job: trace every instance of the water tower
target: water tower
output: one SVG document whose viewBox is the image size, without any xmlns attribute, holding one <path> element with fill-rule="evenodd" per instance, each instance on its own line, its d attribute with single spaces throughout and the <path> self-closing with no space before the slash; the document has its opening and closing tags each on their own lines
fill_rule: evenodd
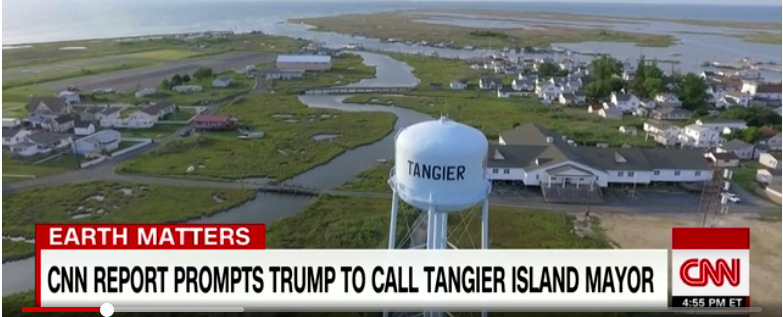
<svg viewBox="0 0 783 317">
<path fill-rule="evenodd" d="M 457 249 L 460 244 L 473 248 L 480 248 L 473 241 L 469 228 L 474 219 L 480 218 L 481 231 L 480 249 L 488 249 L 488 197 L 491 190 L 491 185 L 486 176 L 488 141 L 483 133 L 472 127 L 441 117 L 441 119 L 423 122 L 404 128 L 395 137 L 395 165 L 390 174 L 389 184 L 393 191 L 388 249 L 408 248 L 415 249 Z M 449 214 L 460 218 L 460 226 L 453 226 L 449 231 L 448 222 Z M 398 221 L 406 227 L 403 237 L 397 239 Z M 428 312 L 423 315 L 437 317 L 449 313 L 435 312 Z M 466 234 L 471 241 L 468 245 L 462 239 Z"/>
</svg>

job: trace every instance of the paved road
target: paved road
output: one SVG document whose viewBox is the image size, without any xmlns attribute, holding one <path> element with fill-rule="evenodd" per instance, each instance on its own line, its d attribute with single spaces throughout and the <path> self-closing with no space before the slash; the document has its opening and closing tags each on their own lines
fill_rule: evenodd
<svg viewBox="0 0 783 317">
<path fill-rule="evenodd" d="M 50 88 L 58 91 L 72 86 L 76 86 L 83 90 L 88 91 L 98 88 L 111 88 L 117 91 L 132 91 L 136 89 L 137 85 L 143 87 L 157 87 L 162 78 L 166 78 L 178 73 L 191 73 L 201 67 L 210 67 L 217 73 L 230 70 L 234 68 L 243 68 L 248 65 L 253 65 L 272 60 L 276 54 L 251 52 L 236 52 L 206 57 L 173 61 L 161 66 L 127 70 L 51 82 L 44 84 Z"/>
<path fill-rule="evenodd" d="M 63 70 L 78 69 L 120 63 L 139 62 L 139 61 L 143 62 L 147 61 L 151 62 L 160 61 L 154 59 L 123 56 L 105 56 L 107 57 L 91 58 L 84 60 L 74 61 L 49 65 L 29 67 L 7 71 L 5 69 L 2 73 L 2 78 L 10 78 L 37 74 L 45 72 L 59 71 Z"/>
</svg>

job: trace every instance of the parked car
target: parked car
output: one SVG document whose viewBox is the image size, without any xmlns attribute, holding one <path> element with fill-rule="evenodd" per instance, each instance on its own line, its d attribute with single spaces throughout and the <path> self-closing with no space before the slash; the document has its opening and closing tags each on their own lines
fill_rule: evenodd
<svg viewBox="0 0 783 317">
<path fill-rule="evenodd" d="M 186 130 L 182 132 L 181 131 L 180 137 L 187 137 L 191 135 L 192 134 L 192 130 L 188 129 L 189 130 Z"/>
<path fill-rule="evenodd" d="M 742 200 L 734 193 L 729 192 L 725 192 L 721 194 L 724 198 L 725 196 L 727 200 L 733 203 L 738 203 Z"/>
</svg>

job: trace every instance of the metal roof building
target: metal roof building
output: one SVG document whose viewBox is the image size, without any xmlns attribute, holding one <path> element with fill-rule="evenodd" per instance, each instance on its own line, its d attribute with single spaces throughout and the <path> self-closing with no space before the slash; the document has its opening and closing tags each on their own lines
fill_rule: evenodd
<svg viewBox="0 0 783 317">
<path fill-rule="evenodd" d="M 278 55 L 276 62 L 276 68 L 282 70 L 299 70 L 322 71 L 331 69 L 331 56 L 317 55 Z"/>
</svg>

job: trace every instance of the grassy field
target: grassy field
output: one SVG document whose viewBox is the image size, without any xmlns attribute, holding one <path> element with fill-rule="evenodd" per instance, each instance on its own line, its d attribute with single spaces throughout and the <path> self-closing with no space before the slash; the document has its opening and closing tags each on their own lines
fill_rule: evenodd
<svg viewBox="0 0 783 317">
<path fill-rule="evenodd" d="M 341 197 L 322 195 L 302 212 L 294 216 L 273 223 L 268 227 L 267 240 L 269 248 L 327 248 L 350 249 L 384 248 L 387 244 L 387 234 L 389 226 L 390 200 L 384 199 L 349 197 Z M 490 208 L 490 249 L 505 249 L 509 248 L 530 249 L 606 248 L 610 245 L 598 236 L 594 238 L 581 238 L 572 234 L 571 216 L 559 212 L 504 208 Z M 455 231 L 455 238 L 451 242 L 462 248 L 477 248 L 481 241 L 471 241 L 470 236 L 474 238 L 480 237 L 480 213 L 467 211 L 451 215 L 449 221 L 450 231 Z M 406 228 L 405 216 L 410 224 L 419 215 L 409 207 L 405 207 L 398 220 L 398 237 L 406 236 Z M 466 234 L 462 223 L 463 217 L 469 225 Z"/>
<path fill-rule="evenodd" d="M 188 40 L 171 37 L 152 39 L 126 38 L 118 39 L 85 40 L 61 42 L 39 43 L 33 44 L 25 48 L 12 49 L 3 51 L 3 69 L 17 68 L 32 65 L 50 64 L 59 62 L 108 56 L 132 55 L 138 58 L 163 59 L 175 59 L 233 51 L 288 52 L 297 51 L 305 42 L 301 40 L 286 37 L 269 35 L 258 33 L 236 35 L 225 38 L 210 38 L 206 37 Z M 60 50 L 64 47 L 85 47 L 80 50 Z"/>
<path fill-rule="evenodd" d="M 36 85 L 36 86 L 29 85 L 27 86 L 23 86 L 5 89 L 2 90 L 3 109 L 5 112 L 6 103 L 11 102 L 16 103 L 21 103 L 25 105 L 29 102 L 30 96 L 35 95 L 53 95 L 56 93 L 54 91 L 41 86 Z M 24 115 L 26 118 L 26 108 Z M 18 104 L 14 104 L 17 106 L 18 108 Z M 12 107 L 14 106 L 12 103 Z"/>
<path fill-rule="evenodd" d="M 33 163 L 45 157 L 25 158 L 27 159 L 12 158 L 9 154 L 4 152 L 2 156 L 2 168 L 4 176 L 2 182 L 6 184 L 25 180 L 31 177 L 14 177 L 9 175 L 29 176 L 42 177 L 65 172 L 71 170 L 78 169 L 80 162 L 77 156 L 67 154 L 51 160 L 34 165 Z"/>
<path fill-rule="evenodd" d="M 394 162 L 388 162 L 384 164 L 380 164 L 359 173 L 354 180 L 349 181 L 340 186 L 338 190 L 360 191 L 379 192 L 391 192 L 391 189 L 388 184 L 389 174 L 392 167 L 394 167 Z"/>
<path fill-rule="evenodd" d="M 93 75 L 110 72 L 154 65 L 154 61 L 134 61 L 130 62 L 126 62 L 92 66 L 87 68 L 75 69 L 69 69 L 44 72 L 36 74 L 20 76 L 8 78 L 4 78 L 2 85 L 3 89 L 29 85 L 38 84 L 46 82 Z"/>
<path fill-rule="evenodd" d="M 202 86 L 203 90 L 198 92 L 183 93 L 163 90 L 159 88 L 156 93 L 140 98 L 136 98 L 134 93 L 102 93 L 93 95 L 93 99 L 98 102 L 118 102 L 136 104 L 166 99 L 180 106 L 189 106 L 207 104 L 227 100 L 245 93 L 251 90 L 255 84 L 255 80 L 239 74 L 230 71 L 216 75 L 219 76 L 227 76 L 233 78 L 233 83 L 229 87 L 219 88 L 212 87 L 212 78 L 197 80 L 192 80 L 186 85 L 195 85 Z"/>
<path fill-rule="evenodd" d="M 235 132 L 206 132 L 169 142 L 139 157 L 119 164 L 118 171 L 129 173 L 204 178 L 232 179 L 265 176 L 283 180 L 325 163 L 346 150 L 376 141 L 392 131 L 396 116 L 386 113 L 348 113 L 330 110 L 311 109 L 300 103 L 295 95 L 261 95 L 248 98 L 221 108 L 219 112 L 233 115 L 239 119 L 240 123 L 266 133 L 263 139 L 240 140 Z M 311 138 L 320 134 L 340 135 L 331 141 L 316 141 Z M 206 165 L 190 173 L 185 171 L 190 165 Z"/>
<path fill-rule="evenodd" d="M 465 80 L 472 84 L 473 88 L 477 88 L 479 78 L 483 75 L 491 75 L 492 77 L 503 78 L 511 76 L 516 78 L 515 75 L 494 74 L 493 70 L 487 70 L 483 69 L 477 70 L 471 69 L 469 64 L 464 61 L 459 60 L 410 54 L 390 53 L 384 53 L 395 59 L 406 63 L 413 68 L 413 74 L 422 81 L 417 88 L 420 90 L 430 90 L 430 83 L 435 83 L 442 84 L 444 89 L 449 89 L 449 83 L 453 80 Z M 508 79 L 509 84 L 512 79 Z"/>
<path fill-rule="evenodd" d="M 43 222 L 61 223 L 66 222 L 162 222 L 192 219 L 222 211 L 254 197 L 256 193 L 251 190 L 240 190 L 180 187 L 107 182 L 88 182 L 29 190 L 3 195 L 3 235 L 34 238 L 35 230 L 34 223 Z M 212 196 L 220 197 L 224 202 L 218 202 Z M 85 216 L 73 218 L 81 213 Z"/>
<path fill-rule="evenodd" d="M 536 123 L 547 127 L 565 135 L 581 144 L 608 143 L 615 146 L 626 144 L 637 146 L 654 146 L 652 142 L 645 141 L 643 136 L 631 136 L 622 134 L 617 130 L 621 125 L 641 127 L 644 118 L 633 116 L 626 116 L 621 120 L 606 120 L 596 115 L 587 113 L 586 108 L 567 108 L 543 105 L 537 99 L 527 98 L 519 98 L 499 99 L 490 94 L 466 91 L 455 93 L 445 92 L 432 92 L 428 95 L 412 96 L 397 96 L 365 95 L 349 97 L 343 101 L 349 103 L 368 103 L 384 105 L 393 105 L 411 109 L 438 117 L 443 114 L 456 120 L 480 129 L 491 139 L 496 139 L 499 133 L 523 123 Z"/>
<path fill-rule="evenodd" d="M 769 44 L 773 44 L 782 45 L 782 38 L 780 33 L 754 32 L 756 33 L 751 33 L 740 36 L 742 39 L 748 42 L 753 42 Z"/>
<path fill-rule="evenodd" d="M 27 114 L 26 103 L 22 102 L 2 101 L 2 112 L 3 118 L 26 118 L 28 113 Z"/>
<path fill-rule="evenodd" d="M 437 15 L 439 13 L 455 13 L 487 16 L 491 18 L 508 18 L 517 20 L 524 19 L 541 19 L 560 22 L 585 22 L 601 24 L 644 24 L 645 21 L 669 22 L 690 25 L 733 28 L 751 30 L 780 30 L 782 23 L 764 22 L 734 21 L 716 20 L 681 19 L 669 18 L 654 18 L 598 15 L 580 14 L 573 14 L 557 12 L 520 11 L 510 10 L 474 9 L 438 9 L 424 10 L 418 10 L 417 13 Z"/>
<path fill-rule="evenodd" d="M 3 262 L 16 260 L 21 259 L 35 255 L 35 244 L 22 241 L 13 241 L 9 239 L 2 239 L 2 254 Z"/>
<path fill-rule="evenodd" d="M 332 58 L 332 67 L 329 71 L 321 72 L 307 72 L 303 78 L 290 80 L 275 80 L 271 81 L 271 89 L 278 92 L 283 91 L 300 91 L 305 89 L 317 87 L 345 85 L 358 82 L 363 79 L 368 79 L 375 78 L 375 67 L 364 65 L 362 56 L 357 55 L 347 54 L 342 56 Z"/>
<path fill-rule="evenodd" d="M 546 26 L 542 29 L 494 29 L 486 34 L 474 32 L 475 28 L 417 22 L 412 16 L 397 12 L 384 12 L 369 14 L 357 14 L 312 18 L 291 19 L 291 23 L 303 23 L 315 26 L 317 30 L 330 31 L 361 36 L 385 39 L 390 38 L 396 38 L 404 40 L 437 42 L 446 41 L 454 41 L 455 45 L 460 47 L 468 45 L 476 47 L 529 46 L 545 47 L 553 43 L 561 43 L 595 41 L 608 42 L 634 42 L 641 46 L 668 46 L 673 44 L 674 39 L 670 36 L 596 29 L 572 28 L 556 26 Z"/>
</svg>

